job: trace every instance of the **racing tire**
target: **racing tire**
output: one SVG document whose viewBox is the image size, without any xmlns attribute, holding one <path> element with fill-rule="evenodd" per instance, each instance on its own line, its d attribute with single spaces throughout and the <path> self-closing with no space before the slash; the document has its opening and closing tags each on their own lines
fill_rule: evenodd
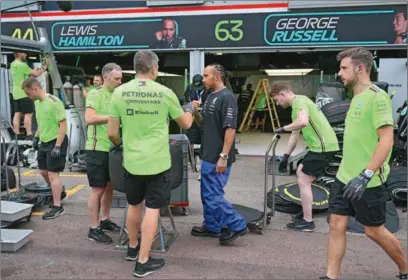
<svg viewBox="0 0 408 280">
<path fill-rule="evenodd" d="M 13 169 L 9 167 L 1 166 L 1 191 L 6 191 L 7 189 L 7 183 L 6 179 L 8 179 L 9 189 L 13 189 L 16 188 L 17 183 L 15 174 L 14 173 Z M 6 171 L 7 173 L 7 178 L 6 175 Z"/>
<path fill-rule="evenodd" d="M 343 124 L 345 122 L 346 116 L 350 106 L 351 101 L 337 101 L 324 105 L 321 109 L 322 113 L 325 115 L 329 122 L 332 126 Z"/>
<path fill-rule="evenodd" d="M 406 206 L 407 200 L 407 170 L 406 166 L 394 166 L 392 167 L 391 167 L 389 175 L 387 179 L 386 184 L 388 191 L 393 200 L 396 204 L 405 204 Z"/>
</svg>

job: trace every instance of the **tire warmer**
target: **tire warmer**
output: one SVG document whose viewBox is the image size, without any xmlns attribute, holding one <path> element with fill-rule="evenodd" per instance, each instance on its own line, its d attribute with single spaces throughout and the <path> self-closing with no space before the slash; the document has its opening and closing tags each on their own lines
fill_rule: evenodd
<svg viewBox="0 0 408 280">
<path fill-rule="evenodd" d="M 202 160 L 201 173 L 201 197 L 203 206 L 204 222 L 203 224 L 208 230 L 219 233 L 223 227 L 227 227 L 233 231 L 240 231 L 247 227 L 247 223 L 241 215 L 237 213 L 230 203 L 224 198 L 225 193 L 223 188 L 226 186 L 230 174 L 231 166 L 228 166 L 224 173 L 216 173 L 216 165 Z"/>
</svg>

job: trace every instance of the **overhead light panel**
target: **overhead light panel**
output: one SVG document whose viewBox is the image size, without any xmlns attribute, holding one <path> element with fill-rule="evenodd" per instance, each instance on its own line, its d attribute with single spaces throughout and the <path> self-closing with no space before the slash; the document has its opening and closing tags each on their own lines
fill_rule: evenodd
<svg viewBox="0 0 408 280">
<path fill-rule="evenodd" d="M 264 69 L 263 71 L 269 76 L 301 76 L 306 75 L 315 70 L 317 69 L 309 68 L 311 69 Z"/>
</svg>

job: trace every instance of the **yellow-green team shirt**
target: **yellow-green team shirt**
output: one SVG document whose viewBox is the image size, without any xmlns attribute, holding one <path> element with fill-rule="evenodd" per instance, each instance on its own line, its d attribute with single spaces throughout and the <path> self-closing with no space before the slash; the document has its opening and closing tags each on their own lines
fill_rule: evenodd
<svg viewBox="0 0 408 280">
<path fill-rule="evenodd" d="M 86 144 L 86 150 L 98 151 L 109 152 L 112 145 L 109 139 L 108 135 L 108 131 L 107 124 L 99 124 L 95 125 L 88 125 L 88 136 Z M 86 103 L 86 108 L 91 108 L 95 110 L 96 114 L 100 115 L 109 116 L 110 110 L 110 105 L 112 97 L 112 93 L 105 89 L 101 86 L 90 91 L 87 96 Z"/>
<path fill-rule="evenodd" d="M 124 165 L 125 169 L 130 173 L 134 175 L 151 175 L 158 174 L 171 168 L 171 161 L 169 141 L 169 132 L 168 121 L 169 117 L 173 119 L 179 118 L 184 112 L 175 93 L 168 88 L 152 80 L 137 78 L 116 88 L 112 97 L 111 106 L 111 116 L 115 118 L 120 118 L 122 126 L 122 139 L 123 143 Z"/>
<path fill-rule="evenodd" d="M 13 99 L 16 100 L 21 99 L 27 97 L 22 87 L 24 80 L 30 77 L 30 73 L 32 70 L 27 64 L 21 61 L 16 59 L 10 65 L 10 71 L 12 79 L 13 87 Z"/>
<path fill-rule="evenodd" d="M 42 143 L 46 143 L 51 141 L 57 139 L 59 132 L 59 123 L 66 119 L 66 114 L 64 106 L 61 100 L 51 94 L 47 94 L 44 100 L 38 100 L 34 102 L 35 105 L 36 117 L 39 133 L 39 138 Z"/>
<path fill-rule="evenodd" d="M 361 173 L 367 166 L 371 159 L 378 143 L 377 128 L 388 125 L 393 126 L 392 105 L 391 100 L 386 92 L 373 84 L 366 90 L 354 96 L 350 105 L 345 122 L 345 128 L 343 141 L 343 158 L 338 171 L 337 177 L 342 183 L 346 184 Z M 368 188 L 377 187 L 385 183 L 388 177 L 390 169 L 388 162 L 391 155 L 390 151 L 385 162 L 374 175 L 367 186 Z"/>
<path fill-rule="evenodd" d="M 262 94 L 258 97 L 257 101 L 256 106 L 257 111 L 262 111 L 262 109 L 263 109 L 267 106 L 266 97 L 264 93 L 260 93 Z"/>
<path fill-rule="evenodd" d="M 307 111 L 309 118 L 309 124 L 302 129 L 302 134 L 307 145 L 309 150 L 313 152 L 333 152 L 339 150 L 338 140 L 334 131 L 324 114 L 321 111 L 317 104 L 316 104 L 306 96 L 300 95 L 296 95 L 292 105 L 292 121 L 295 121 L 298 117 L 298 113 L 303 110 Z"/>
</svg>

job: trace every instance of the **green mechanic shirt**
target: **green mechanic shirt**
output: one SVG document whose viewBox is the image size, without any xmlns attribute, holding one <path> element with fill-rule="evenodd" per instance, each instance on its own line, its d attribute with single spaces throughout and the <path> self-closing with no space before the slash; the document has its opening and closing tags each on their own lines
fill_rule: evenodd
<svg viewBox="0 0 408 280">
<path fill-rule="evenodd" d="M 21 61 L 16 59 L 10 65 L 10 72 L 12 77 L 13 89 L 13 99 L 16 100 L 20 99 L 25 98 L 27 97 L 22 87 L 24 80 L 28 78 L 29 77 L 32 70 L 27 64 Z"/>
<path fill-rule="evenodd" d="M 152 80 L 136 78 L 122 85 L 116 89 L 113 95 L 111 103 L 111 116 L 121 120 L 124 161 L 124 167 L 130 173 L 136 175 L 154 175 L 170 169 L 171 165 L 171 160 L 169 142 L 169 135 L 168 118 L 177 119 L 184 113 L 182 108 L 176 95 L 172 90 Z"/>
<path fill-rule="evenodd" d="M 307 96 L 296 95 L 292 105 L 292 121 L 295 121 L 299 112 L 304 109 L 308 113 L 309 119 L 309 124 L 302 129 L 302 133 L 309 150 L 313 152 L 331 152 L 339 150 L 338 140 L 334 131 L 327 119 L 321 111 L 317 104 L 313 103 Z"/>
<path fill-rule="evenodd" d="M 346 184 L 362 172 L 370 161 L 378 143 L 377 129 L 385 125 L 393 125 L 392 107 L 391 100 L 385 91 L 374 85 L 372 85 L 366 90 L 354 96 L 351 103 L 345 122 L 345 128 L 343 141 L 343 158 L 338 171 L 337 177 L 342 183 Z M 367 187 L 377 187 L 385 183 L 388 177 L 390 169 L 388 162 L 391 155 L 391 150 L 385 162 L 374 175 Z"/>
<path fill-rule="evenodd" d="M 256 110 L 258 111 L 262 111 L 267 105 L 266 97 L 264 93 L 261 93 L 257 100 L 256 106 Z"/>
<path fill-rule="evenodd" d="M 66 115 L 64 106 L 61 100 L 51 94 L 47 94 L 43 101 L 39 100 L 34 102 L 39 133 L 39 138 L 42 143 L 46 143 L 51 141 L 57 139 L 59 132 L 59 122 L 66 119 Z"/>
<path fill-rule="evenodd" d="M 109 152 L 112 144 L 111 143 L 108 136 L 108 127 L 107 122 L 106 124 L 88 125 L 87 137 L 88 136 L 85 149 L 87 150 Z M 90 91 L 87 96 L 86 103 L 86 108 L 92 108 L 96 110 L 96 114 L 101 115 L 109 116 L 110 109 L 110 105 L 113 93 L 105 89 L 101 86 Z"/>
</svg>

